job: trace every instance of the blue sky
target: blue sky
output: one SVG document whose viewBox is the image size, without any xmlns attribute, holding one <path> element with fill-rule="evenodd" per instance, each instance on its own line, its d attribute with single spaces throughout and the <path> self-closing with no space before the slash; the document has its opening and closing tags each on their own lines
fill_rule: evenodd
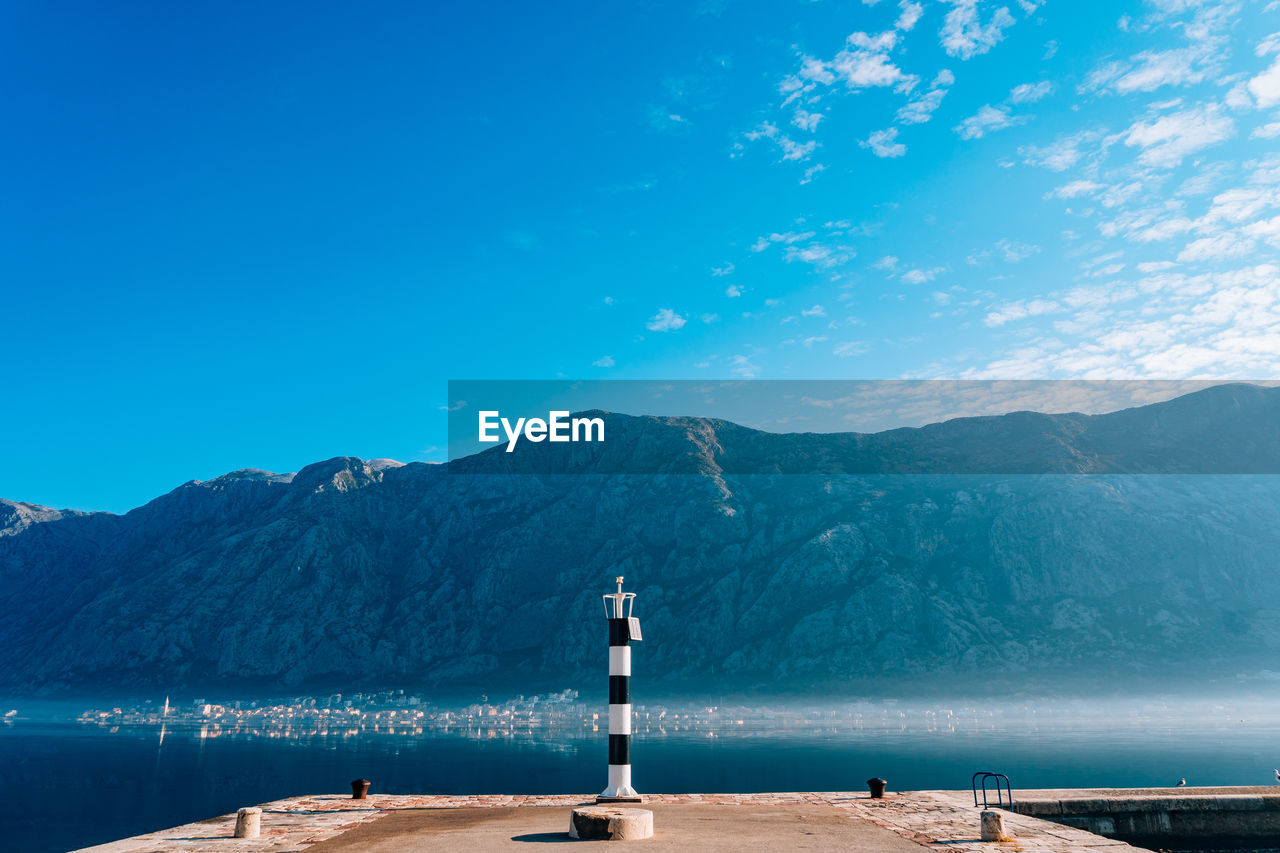
<svg viewBox="0 0 1280 853">
<path fill-rule="evenodd" d="M 380 5 L 373 11 L 344 4 L 9 4 L 0 31 L 6 133 L 0 136 L 0 280 L 7 361 L 0 436 L 7 451 L 0 496 L 62 506 L 123 511 L 185 481 L 248 466 L 285 471 L 338 454 L 418 460 L 444 459 L 446 380 L 474 378 L 1274 378 L 1280 352 L 1280 5 L 1263 0 L 1106 2 L 705 2 L 701 3 Z"/>
</svg>

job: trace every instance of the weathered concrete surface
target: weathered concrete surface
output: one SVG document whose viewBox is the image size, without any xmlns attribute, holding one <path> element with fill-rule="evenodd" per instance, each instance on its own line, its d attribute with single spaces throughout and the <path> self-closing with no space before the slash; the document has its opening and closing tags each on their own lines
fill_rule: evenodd
<svg viewBox="0 0 1280 853">
<path fill-rule="evenodd" d="M 93 853 L 132 853 L 252 851 L 327 853 L 334 851 L 396 851 L 463 849 L 470 851 L 528 850 L 530 845 L 569 842 L 567 827 L 571 809 L 595 804 L 593 795 L 523 796 L 444 796 L 371 794 L 368 800 L 354 801 L 347 794 L 292 798 L 264 804 L 260 839 L 233 839 L 235 813 L 92 848 Z M 637 843 L 655 851 L 701 850 L 739 853 L 743 850 L 858 850 L 873 853 L 911 853 L 929 845 L 960 853 L 990 853 L 994 845 L 980 841 L 980 809 L 974 808 L 968 791 L 890 793 L 882 800 L 862 792 L 646 795 L 645 807 L 654 812 L 655 835 Z M 1020 853 L 1128 853 L 1134 849 L 1125 843 L 1026 815 L 1006 814 L 1004 822 Z M 579 842 L 581 849 L 618 850 L 618 842 Z"/>
<path fill-rule="evenodd" d="M 655 832 L 651 838 L 638 841 L 574 841 L 571 850 L 615 851 L 637 845 L 645 851 L 706 851 L 710 853 L 740 853 L 744 850 L 863 851 L 870 853 L 919 853 L 920 847 L 889 830 L 850 818 L 831 806 L 806 803 L 749 807 L 717 804 L 671 803 L 653 807 Z M 452 809 L 397 813 L 310 848 L 308 853 L 392 853 L 443 850 L 491 851 L 528 850 L 531 844 L 557 844 L 571 841 L 567 832 L 568 813 L 566 809 L 533 806 L 478 809 Z"/>
<path fill-rule="evenodd" d="M 262 804 L 260 819 L 260 837 L 252 839 L 233 838 L 238 813 L 232 813 L 189 824 L 170 828 L 84 849 L 81 853 L 166 853 L 170 851 L 185 851 L 231 853 L 290 853 L 302 850 L 312 843 L 343 833 L 364 821 L 383 816 L 386 812 L 363 801 L 352 801 L 348 796 L 293 798 Z"/>
<path fill-rule="evenodd" d="M 1004 829 L 1016 840 L 1007 846 L 982 841 L 980 835 L 980 808 L 974 808 L 970 791 L 921 791 L 886 795 L 881 801 L 862 794 L 842 803 L 854 814 L 890 829 L 925 846 L 942 848 L 955 853 L 990 853 L 994 850 L 1015 850 L 1025 853 L 1126 853 L 1136 849 L 1123 842 L 1029 816 L 1011 813 L 1004 814 Z"/>
<path fill-rule="evenodd" d="M 1109 837 L 1168 846 L 1169 842 L 1235 842 L 1253 839 L 1270 840 L 1280 838 L 1280 787 L 1241 787 L 1197 788 L 1179 787 L 1146 789 L 1038 790 L 1020 791 L 1014 809 L 1017 813 L 1035 816 Z"/>
</svg>

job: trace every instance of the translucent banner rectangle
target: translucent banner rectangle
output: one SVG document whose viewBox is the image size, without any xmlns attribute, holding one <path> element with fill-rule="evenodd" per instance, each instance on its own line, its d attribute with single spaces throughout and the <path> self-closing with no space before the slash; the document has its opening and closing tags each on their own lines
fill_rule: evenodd
<svg viewBox="0 0 1280 853">
<path fill-rule="evenodd" d="M 447 401 L 450 474 L 575 474 L 1280 474 L 1280 381 L 1052 380 L 676 380 L 451 380 Z"/>
</svg>

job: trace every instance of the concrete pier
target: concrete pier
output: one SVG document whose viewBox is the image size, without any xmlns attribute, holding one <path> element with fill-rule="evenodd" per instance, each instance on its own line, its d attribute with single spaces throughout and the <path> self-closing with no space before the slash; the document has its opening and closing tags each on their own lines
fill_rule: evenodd
<svg viewBox="0 0 1280 853">
<path fill-rule="evenodd" d="M 739 853 L 744 850 L 858 850 L 870 853 L 911 853 L 929 845 L 955 853 L 989 853 L 1003 846 L 980 839 L 980 816 L 969 791 L 892 792 L 873 800 L 866 791 L 804 792 L 753 794 L 647 794 L 644 808 L 653 812 L 654 836 L 637 842 L 571 841 L 567 829 L 572 809 L 594 805 L 594 794 L 551 796 L 442 796 L 370 794 L 368 800 L 352 800 L 348 794 L 295 797 L 261 805 L 261 836 L 256 839 L 234 839 L 235 813 L 91 848 L 92 853 L 122 853 L 284 851 L 386 853 L 422 850 L 527 851 L 540 845 L 570 843 L 581 849 L 616 850 L 620 844 L 642 845 L 645 850 Z M 1027 815 L 1005 813 L 1002 822 L 1021 853 L 1127 853 L 1136 849 L 1121 841 Z"/>
<path fill-rule="evenodd" d="M 1280 838 L 1280 787 L 1183 787 L 1156 789 L 1071 789 L 1019 791 L 1014 811 L 1086 830 L 1105 837 L 1119 838 L 1145 847 L 1162 848 L 1185 846 L 1231 848 L 1275 846 Z"/>
</svg>

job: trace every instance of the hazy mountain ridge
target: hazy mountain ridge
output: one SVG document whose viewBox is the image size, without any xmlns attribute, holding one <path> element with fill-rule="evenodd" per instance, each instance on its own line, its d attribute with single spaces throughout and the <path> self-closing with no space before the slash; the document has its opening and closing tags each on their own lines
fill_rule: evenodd
<svg viewBox="0 0 1280 853">
<path fill-rule="evenodd" d="M 1105 676 L 1268 666 L 1280 649 L 1279 478 L 1258 476 L 771 475 L 812 466 L 812 459 L 909 471 L 954 470 L 999 450 L 1056 471 L 1151 471 L 1161 459 L 1172 473 L 1275 455 L 1280 391 L 1232 385 L 1105 416 L 1013 414 L 875 434 L 771 435 L 721 421 L 608 415 L 609 442 L 575 448 L 569 471 L 591 464 L 674 474 L 501 477 L 549 447 L 525 444 L 509 455 L 496 448 L 447 467 L 339 457 L 284 475 L 242 470 L 206 482 L 192 481 L 123 516 L 28 513 L 23 527 L 0 539 L 0 686 L 15 690 L 226 683 L 300 684 L 569 682 L 599 675 L 603 625 L 599 595 L 617 573 L 634 583 L 647 640 L 636 652 L 648 679 L 690 684 L 707 681 L 795 689 L 870 678 L 904 680 L 989 671 L 1014 680 L 1070 672 Z"/>
</svg>

